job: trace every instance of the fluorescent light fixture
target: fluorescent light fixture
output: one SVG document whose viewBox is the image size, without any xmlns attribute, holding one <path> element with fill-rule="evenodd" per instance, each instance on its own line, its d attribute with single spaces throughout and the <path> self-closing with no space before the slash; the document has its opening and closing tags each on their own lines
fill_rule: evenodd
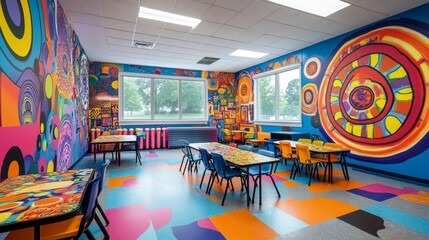
<svg viewBox="0 0 429 240">
<path fill-rule="evenodd" d="M 292 8 L 309 13 L 321 16 L 326 17 L 350 5 L 349 3 L 344 2 L 340 0 L 284 0 L 269 0 L 269 1 L 285 6 Z"/>
<path fill-rule="evenodd" d="M 239 49 L 228 55 L 233 56 L 243 57 L 254 58 L 261 58 L 267 55 L 268 55 L 268 53 L 264 53 L 260 52 L 251 51 Z"/>
<path fill-rule="evenodd" d="M 184 16 L 167 12 L 165 12 L 153 9 L 142 7 L 140 7 L 139 16 L 139 17 L 153 20 L 165 22 L 182 25 L 189 26 L 193 28 L 195 28 L 201 21 L 201 20 L 194 18 Z"/>
</svg>

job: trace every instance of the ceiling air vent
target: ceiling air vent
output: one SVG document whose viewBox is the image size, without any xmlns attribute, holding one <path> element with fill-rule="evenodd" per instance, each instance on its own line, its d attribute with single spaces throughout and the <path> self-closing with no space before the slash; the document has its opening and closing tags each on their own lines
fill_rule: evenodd
<svg viewBox="0 0 429 240">
<path fill-rule="evenodd" d="M 143 49 L 148 49 L 150 50 L 154 48 L 155 44 L 155 43 L 148 42 L 142 41 L 134 41 L 133 47 Z"/>
<path fill-rule="evenodd" d="M 209 65 L 219 60 L 221 58 L 205 57 L 203 58 L 196 63 L 199 64 Z"/>
</svg>

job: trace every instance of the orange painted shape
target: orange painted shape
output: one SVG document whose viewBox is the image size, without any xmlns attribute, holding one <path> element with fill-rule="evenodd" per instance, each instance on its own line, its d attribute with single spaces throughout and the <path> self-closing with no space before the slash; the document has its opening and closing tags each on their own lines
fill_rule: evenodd
<svg viewBox="0 0 429 240">
<path fill-rule="evenodd" d="M 352 212 L 358 210 L 358 208 L 338 200 L 329 198 L 319 197 L 315 197 L 307 199 L 300 200 L 293 198 L 284 199 L 277 202 L 276 206 L 287 213 L 311 225 L 317 224 Z"/>
<path fill-rule="evenodd" d="M 297 187 L 301 186 L 301 184 L 297 182 L 291 181 L 284 181 L 283 184 L 288 187 L 291 188 Z"/>
<path fill-rule="evenodd" d="M 334 183 L 330 184 L 326 182 L 315 182 L 310 185 L 312 186 L 305 186 L 308 191 L 316 194 L 319 193 L 327 192 L 337 190 L 341 190 L 345 191 L 351 189 L 357 188 L 365 186 L 365 184 L 351 180 L 349 181 L 344 180 L 344 179 L 341 172 L 341 179 L 335 178 L 333 179 Z M 334 174 L 335 176 L 335 171 Z"/>
<path fill-rule="evenodd" d="M 383 137 L 383 133 L 381 128 L 380 126 L 376 124 L 375 126 L 374 124 L 374 138 L 378 139 Z"/>
<path fill-rule="evenodd" d="M 374 107 L 372 107 L 370 111 L 373 116 L 378 116 L 379 114 L 379 109 Z"/>
<path fill-rule="evenodd" d="M 238 210 L 215 216 L 216 217 L 210 217 L 210 219 L 213 224 L 226 239 L 272 239 L 280 235 L 274 231 L 253 215 L 249 211 L 244 209 Z"/>
<path fill-rule="evenodd" d="M 416 193 L 418 194 L 405 194 L 398 196 L 401 198 L 405 200 L 410 201 L 416 203 L 427 205 L 429 205 L 429 193 L 422 191 L 420 191 Z"/>
<path fill-rule="evenodd" d="M 5 74 L 1 73 L 0 76 L 0 111 L 1 109 L 0 115 L 1 119 L 0 122 L 2 127 L 13 126 L 19 126 L 20 124 L 18 111 L 18 100 L 20 88 L 13 83 Z"/>
<path fill-rule="evenodd" d="M 127 181 L 136 181 L 137 179 L 137 177 L 135 176 L 129 176 L 125 177 L 111 178 L 108 180 L 108 189 L 110 189 L 124 186 L 124 183 Z"/>
<path fill-rule="evenodd" d="M 275 175 L 276 175 L 282 178 L 289 178 L 290 174 L 291 171 L 287 170 L 282 170 L 284 171 L 279 171 L 275 173 L 272 174 Z"/>
<path fill-rule="evenodd" d="M 404 115 L 408 115 L 411 109 L 411 105 L 412 103 L 411 101 L 407 102 L 401 101 L 396 101 L 395 104 L 394 108 L 395 112 L 396 112 L 400 113 Z"/>
<path fill-rule="evenodd" d="M 398 63 L 394 61 L 394 60 L 389 57 L 385 56 L 383 56 L 382 60 L 379 66 L 379 71 L 383 73 L 390 69 L 398 64 Z"/>
<path fill-rule="evenodd" d="M 219 197 L 215 196 L 210 196 L 207 198 L 216 202 L 220 202 L 221 200 Z"/>
</svg>

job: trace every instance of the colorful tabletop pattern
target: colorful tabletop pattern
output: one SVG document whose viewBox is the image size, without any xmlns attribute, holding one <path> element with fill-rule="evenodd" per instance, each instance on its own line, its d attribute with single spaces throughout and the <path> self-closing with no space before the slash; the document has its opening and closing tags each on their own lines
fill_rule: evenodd
<svg viewBox="0 0 429 240">
<path fill-rule="evenodd" d="M 262 164 L 279 162 L 279 160 L 275 158 L 265 156 L 244 150 L 239 149 L 222 144 L 214 142 L 210 142 L 208 143 L 196 143 L 190 144 L 190 146 L 197 149 L 200 148 L 206 149 L 208 152 L 212 152 L 221 154 L 227 161 L 235 165 L 240 166 L 249 166 Z"/>
<path fill-rule="evenodd" d="M 9 178 L 0 183 L 0 232 L 8 229 L 1 229 L 3 227 L 21 222 L 33 220 L 37 220 L 49 217 L 60 216 L 78 210 L 82 195 L 88 181 L 92 175 L 94 169 L 82 169 L 78 170 L 72 170 L 60 172 L 53 172 L 45 174 L 31 174 L 18 176 Z"/>
<path fill-rule="evenodd" d="M 114 143 L 122 143 L 131 142 L 135 142 L 137 141 L 137 137 L 134 135 L 108 135 L 104 136 L 100 136 L 93 140 L 92 143 L 93 144 Z"/>
</svg>

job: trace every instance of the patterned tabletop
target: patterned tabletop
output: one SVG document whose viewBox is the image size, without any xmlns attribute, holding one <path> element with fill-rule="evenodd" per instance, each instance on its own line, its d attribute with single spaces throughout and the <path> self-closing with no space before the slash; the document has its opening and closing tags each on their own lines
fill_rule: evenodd
<svg viewBox="0 0 429 240">
<path fill-rule="evenodd" d="M 190 144 L 191 147 L 197 149 L 201 148 L 205 149 L 209 152 L 219 153 L 219 154 L 223 155 L 224 159 L 233 164 L 240 167 L 245 167 L 262 164 L 279 162 L 280 160 L 278 159 L 262 155 L 248 151 L 235 148 L 230 146 L 215 142 L 211 142 L 207 143 L 194 143 Z"/>
<path fill-rule="evenodd" d="M 53 172 L 45 174 L 28 174 L 9 178 L 0 183 L 0 232 L 4 231 L 8 231 L 7 226 L 25 221 L 38 220 L 50 217 L 59 216 L 78 210 L 83 192 L 89 180 L 93 173 L 93 169 L 80 169 L 78 170 L 71 170 L 60 172 Z"/>
<path fill-rule="evenodd" d="M 100 136 L 95 139 L 90 143 L 95 144 L 115 143 L 124 143 L 135 142 L 137 141 L 137 137 L 134 135 L 108 135 L 104 136 Z"/>
<path fill-rule="evenodd" d="M 299 144 L 308 146 L 310 151 L 314 153 L 320 153 L 325 154 L 330 153 L 334 154 L 335 153 L 346 153 L 350 152 L 350 149 L 344 148 L 335 148 L 323 146 L 321 146 L 305 143 L 300 142 L 296 141 L 288 140 L 280 140 L 283 141 L 287 141 L 291 143 L 291 147 L 294 148 L 295 148 L 296 144 Z M 280 143 L 280 141 L 276 141 L 273 143 L 279 145 Z"/>
</svg>

